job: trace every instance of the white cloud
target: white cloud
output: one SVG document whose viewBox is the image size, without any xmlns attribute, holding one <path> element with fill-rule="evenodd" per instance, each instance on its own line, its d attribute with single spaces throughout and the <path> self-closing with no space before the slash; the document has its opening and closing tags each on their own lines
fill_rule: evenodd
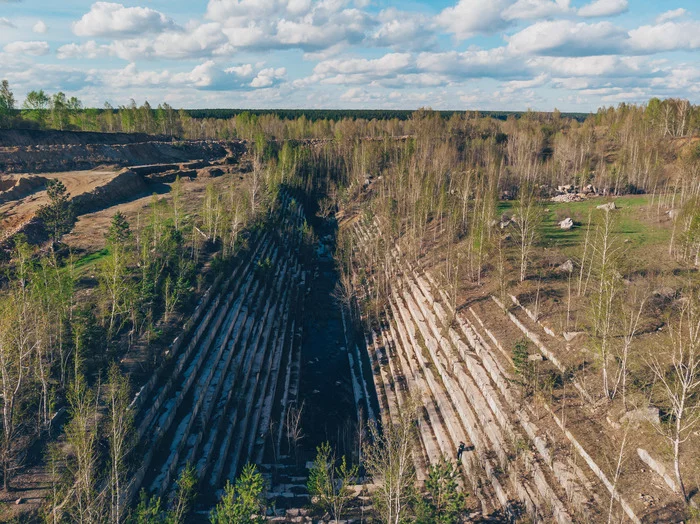
<svg viewBox="0 0 700 524">
<path fill-rule="evenodd" d="M 391 47 L 396 50 L 417 49 L 426 49 L 434 46 L 435 40 L 435 30 L 434 25 L 428 17 L 419 13 L 402 12 L 394 8 L 389 8 L 380 12 L 377 19 L 381 25 L 369 35 L 366 41 L 368 45 L 383 47 Z"/>
<path fill-rule="evenodd" d="M 506 28 L 509 24 L 501 15 L 504 10 L 510 6 L 512 0 L 491 0 L 487 1 L 475 0 L 459 0 L 457 5 L 445 9 L 435 18 L 438 24 L 461 40 L 467 39 L 481 33 L 494 33 Z"/>
<path fill-rule="evenodd" d="M 81 44 L 73 43 L 61 46 L 58 51 L 58 58 L 95 58 L 108 55 L 117 57 L 131 62 L 139 60 L 160 58 L 167 59 L 186 59 L 209 58 L 231 53 L 232 49 L 219 24 L 215 23 L 207 23 L 200 25 L 191 25 L 184 29 L 168 30 L 152 37 L 119 39 L 107 44 L 98 44 L 93 40 Z"/>
<path fill-rule="evenodd" d="M 662 23 L 680 18 L 686 15 L 687 11 L 683 8 L 679 8 L 674 10 L 670 10 L 663 13 L 656 18 L 656 24 L 662 24 Z"/>
<path fill-rule="evenodd" d="M 260 71 L 250 84 L 251 87 L 258 88 L 267 88 L 277 84 L 286 77 L 286 69 L 282 67 L 277 69 L 271 68 L 267 68 Z"/>
<path fill-rule="evenodd" d="M 15 28 L 17 27 L 8 19 L 9 18 L 4 17 L 0 17 L 0 27 Z"/>
<path fill-rule="evenodd" d="M 275 86 L 280 84 L 286 76 L 286 68 L 270 68 L 254 71 L 252 64 L 223 69 L 213 60 L 208 60 L 195 66 L 190 71 L 178 72 L 172 72 L 166 69 L 158 71 L 138 69 L 135 63 L 131 63 L 119 70 L 93 70 L 92 74 L 102 83 L 111 87 L 123 88 L 130 87 L 158 87 L 191 88 L 201 91 L 231 91 L 248 90 Z"/>
<path fill-rule="evenodd" d="M 159 34 L 153 43 L 153 56 L 173 59 L 186 58 L 192 58 L 208 56 L 220 50 L 228 42 L 218 23 L 209 23 L 190 27 L 183 31 L 169 31 Z"/>
<path fill-rule="evenodd" d="M 131 36 L 146 33 L 158 32 L 175 27 L 174 22 L 164 14 L 147 7 L 126 7 L 122 4 L 107 2 L 96 2 L 91 7 L 90 11 L 84 15 L 81 19 L 73 24 L 73 31 L 77 36 L 108 37 L 116 37 Z"/>
<path fill-rule="evenodd" d="M 417 56 L 417 66 L 419 70 L 449 76 L 453 78 L 479 78 L 483 77 L 500 78 L 516 78 L 528 75 L 525 62 L 519 57 L 514 56 L 505 47 L 483 50 L 474 49 L 462 52 L 453 51 L 438 53 L 423 52 Z"/>
<path fill-rule="evenodd" d="M 578 15 L 584 17 L 601 17 L 617 15 L 628 10 L 628 0 L 595 0 L 590 3 L 581 7 L 578 11 Z"/>
<path fill-rule="evenodd" d="M 504 89 L 502 90 L 506 93 L 514 93 L 518 91 L 527 89 L 531 89 L 535 87 L 540 87 L 546 84 L 549 79 L 548 74 L 543 73 L 532 79 L 526 80 L 517 80 L 505 82 L 503 85 Z"/>
<path fill-rule="evenodd" d="M 244 65 L 231 67 L 224 70 L 227 73 L 231 73 L 235 74 L 240 77 L 249 78 L 253 77 L 255 73 L 254 74 L 254 69 L 252 64 L 242 64 Z"/>
<path fill-rule="evenodd" d="M 318 64 L 313 70 L 317 74 L 327 76 L 337 74 L 357 74 L 372 73 L 388 75 L 401 71 L 407 70 L 412 64 L 412 58 L 410 54 L 406 53 L 390 53 L 376 59 L 366 59 L 362 58 L 329 60 Z"/>
<path fill-rule="evenodd" d="M 649 77 L 654 75 L 660 70 L 643 57 L 614 56 L 609 55 L 607 56 L 573 57 L 540 57 L 529 60 L 528 64 L 537 70 L 544 70 L 555 76 L 564 77 L 587 77 L 602 76 L 606 77 L 639 76 Z"/>
<path fill-rule="evenodd" d="M 58 48 L 57 53 L 57 58 L 62 59 L 85 58 L 94 59 L 99 57 L 108 55 L 110 51 L 109 45 L 99 45 L 94 39 L 80 44 L 74 43 L 66 44 Z"/>
<path fill-rule="evenodd" d="M 312 6 L 311 0 L 209 0 L 206 13 L 207 18 L 214 20 L 235 19 L 242 21 L 254 17 L 263 18 L 276 15 L 281 17 L 298 16 L 302 16 L 308 13 Z"/>
<path fill-rule="evenodd" d="M 3 49 L 7 54 L 16 54 L 36 56 L 40 56 L 47 55 L 50 51 L 50 47 L 48 43 L 44 41 L 17 41 L 6 44 Z"/>
<path fill-rule="evenodd" d="M 48 91 L 77 91 L 94 82 L 90 74 L 80 69 L 48 64 L 18 64 L 3 73 L 3 77 L 8 79 L 13 88 L 17 88 L 17 92 L 25 91 L 26 92 L 37 88 L 37 79 L 41 79 L 41 88 Z"/>
<path fill-rule="evenodd" d="M 38 20 L 34 25 L 32 29 L 33 32 L 39 34 L 45 34 L 48 30 L 48 26 L 42 20 Z"/>
<path fill-rule="evenodd" d="M 595 23 L 577 23 L 567 20 L 538 22 L 507 38 L 508 42 L 508 49 L 515 54 L 538 54 L 550 56 L 579 56 L 617 54 L 624 45 L 627 38 L 625 31 L 606 21 Z"/>
<path fill-rule="evenodd" d="M 536 19 L 545 18 L 557 15 L 569 14 L 572 10 L 570 6 L 570 0 L 519 0 L 503 11 L 503 16 L 506 20 L 519 19 Z"/>
<path fill-rule="evenodd" d="M 341 43 L 348 44 L 361 42 L 369 28 L 375 23 L 372 17 L 360 9 L 349 7 L 349 0 L 322 0 L 314 2 L 307 0 L 209 0 L 206 17 L 222 24 L 222 30 L 227 36 L 232 47 L 262 50 L 297 48 L 311 52 L 320 52 Z"/>
<path fill-rule="evenodd" d="M 634 51 L 639 52 L 651 53 L 684 49 L 689 50 L 700 49 L 700 21 L 691 20 L 693 21 L 677 22 L 671 21 L 656 25 L 649 25 L 640 27 L 629 32 L 630 38 L 630 46 Z"/>
</svg>

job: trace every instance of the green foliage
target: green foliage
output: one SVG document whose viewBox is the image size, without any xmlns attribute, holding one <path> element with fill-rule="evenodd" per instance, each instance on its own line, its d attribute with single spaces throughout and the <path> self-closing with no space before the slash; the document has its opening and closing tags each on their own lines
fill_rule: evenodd
<svg viewBox="0 0 700 524">
<path fill-rule="evenodd" d="M 348 466 L 345 455 L 338 461 L 329 443 L 326 442 L 317 447 L 317 454 L 309 473 L 307 488 L 316 506 L 323 511 L 328 511 L 336 521 L 341 520 L 343 509 L 352 498 L 352 492 L 350 487 L 357 477 L 359 469 L 357 465 Z"/>
<path fill-rule="evenodd" d="M 417 524 L 454 524 L 462 521 L 463 514 L 465 510 L 465 494 L 460 490 L 459 481 L 459 473 L 452 463 L 446 457 L 442 457 L 438 463 L 431 465 L 425 485 L 427 496 L 420 501 L 417 512 Z"/>
<path fill-rule="evenodd" d="M 139 503 L 128 519 L 130 524 L 160 524 L 165 521 L 164 512 L 161 506 L 161 498 L 156 496 L 150 497 L 143 488 L 140 492 L 140 498 Z"/>
<path fill-rule="evenodd" d="M 124 214 L 119 211 L 117 211 L 113 216 L 106 238 L 109 246 L 122 245 L 131 239 L 131 233 L 130 226 Z"/>
<path fill-rule="evenodd" d="M 37 216 L 42 220 L 45 229 L 49 237 L 54 243 L 59 241 L 62 235 L 70 232 L 76 220 L 76 215 L 70 200 L 70 196 L 64 184 L 59 179 L 51 179 L 47 181 L 46 189 L 50 202 L 39 209 Z"/>
<path fill-rule="evenodd" d="M 240 476 L 236 479 L 235 486 L 227 482 L 221 499 L 210 515 L 210 523 L 215 524 L 262 524 L 265 520 L 265 500 L 264 495 L 265 481 L 254 465 L 248 464 L 244 467 Z"/>
<path fill-rule="evenodd" d="M 197 494 L 196 488 L 198 481 L 194 466 L 188 463 L 182 471 L 177 481 L 177 489 L 172 507 L 168 513 L 167 524 L 181 524 L 187 522 L 187 518 L 193 507 Z"/>
<path fill-rule="evenodd" d="M 529 360 L 529 342 L 525 337 L 517 341 L 512 352 L 512 359 L 516 374 L 520 377 L 519 381 L 526 393 L 531 393 L 535 385 L 534 382 L 534 371 L 532 363 Z"/>
<path fill-rule="evenodd" d="M 15 109 L 15 101 L 13 93 L 10 89 L 9 84 L 7 80 L 3 80 L 0 84 L 0 126 L 9 126 Z"/>
</svg>

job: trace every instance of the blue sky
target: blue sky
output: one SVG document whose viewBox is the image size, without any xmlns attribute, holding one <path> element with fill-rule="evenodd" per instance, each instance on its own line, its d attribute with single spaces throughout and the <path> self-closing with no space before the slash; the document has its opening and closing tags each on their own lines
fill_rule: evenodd
<svg viewBox="0 0 700 524">
<path fill-rule="evenodd" d="M 590 111 L 622 102 L 644 102 L 653 96 L 689 98 L 693 103 L 700 103 L 700 2 L 696 0 L 404 0 L 130 0 L 94 2 L 74 0 L 0 0 L 0 78 L 7 78 L 20 102 L 29 90 L 62 91 L 92 106 L 128 104 L 132 97 L 139 105 L 146 99 L 153 105 L 166 101 L 175 107 L 316 108 L 478 109 Z"/>
</svg>

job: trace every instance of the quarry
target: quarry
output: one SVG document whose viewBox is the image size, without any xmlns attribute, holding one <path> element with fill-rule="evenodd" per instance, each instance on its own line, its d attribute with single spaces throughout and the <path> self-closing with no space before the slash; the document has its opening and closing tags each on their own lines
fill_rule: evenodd
<svg viewBox="0 0 700 524">
<path fill-rule="evenodd" d="M 95 473 L 88 491 L 79 476 L 59 485 L 46 449 L 63 450 L 67 472 L 79 467 L 80 452 L 71 429 L 83 407 L 72 393 L 54 395 L 41 432 L 18 429 L 12 436 L 27 442 L 12 458 L 12 489 L 2 491 L 3 518 L 74 519 L 76 500 L 98 500 L 114 481 L 121 484 L 109 505 L 121 522 L 144 500 L 179 501 L 182 479 L 191 474 L 197 488 L 186 522 L 207 522 L 227 483 L 234 483 L 247 464 L 254 464 L 264 480 L 265 519 L 274 522 L 331 522 L 333 517 L 307 483 L 320 445 L 328 441 L 337 454 L 360 466 L 349 485 L 342 522 L 374 522 L 383 480 L 362 459 L 383 428 L 400 427 L 412 412 L 406 470 L 414 473 L 416 491 L 429 486 L 437 464 L 452 463 L 456 490 L 467 495 L 458 522 L 686 522 L 696 511 L 700 450 L 697 425 L 683 433 L 683 453 L 674 455 L 685 485 L 680 485 L 672 451 L 658 432 L 669 424 L 673 405 L 661 404 L 651 384 L 661 384 L 647 350 L 657 348 L 691 300 L 682 288 L 698 271 L 692 256 L 657 263 L 684 226 L 671 215 L 700 190 L 697 181 L 638 194 L 613 190 L 615 185 L 549 185 L 539 192 L 538 238 L 522 258 L 504 246 L 523 241 L 527 210 L 518 190 L 502 193 L 506 176 L 460 179 L 445 166 L 433 171 L 451 181 L 425 198 L 412 192 L 427 183 L 407 158 L 427 147 L 418 126 L 401 136 L 339 140 L 270 138 L 264 151 L 253 139 L 177 140 L 155 134 L 0 130 L 0 224 L 5 261 L 18 260 L 17 237 L 37 248 L 37 256 L 60 257 L 77 289 L 66 314 L 72 319 L 82 303 L 92 304 L 98 323 L 114 337 L 105 348 L 72 345 L 62 372 L 84 377 L 98 400 L 108 389 L 105 362 L 112 359 L 128 381 L 129 438 L 124 440 L 124 467 L 113 477 Z M 127 267 L 113 282 L 129 281 L 171 241 L 192 264 L 187 302 L 171 298 L 180 266 L 164 281 L 164 298 L 149 317 L 137 318 L 126 298 L 113 301 L 111 311 L 94 298 L 113 289 L 102 272 L 115 252 L 115 215 L 127 221 L 136 244 Z M 601 291 L 621 325 L 603 338 L 606 311 L 598 310 L 591 329 L 586 294 L 605 288 L 596 261 L 607 240 L 593 240 L 607 223 L 619 237 L 620 263 L 619 299 L 637 294 L 639 275 L 649 280 L 643 299 L 628 306 Z M 48 190 L 55 181 L 61 181 L 76 218 L 57 242 L 39 211 L 54 202 Z M 106 458 L 110 433 L 94 433 L 95 464 Z M 93 411 L 94 428 L 115 420 L 108 401 Z M 439 162 L 449 154 L 432 150 L 418 162 Z M 612 348 L 603 365 L 597 356 L 601 339 Z M 82 341 L 74 326 L 64 336 Z"/>
</svg>

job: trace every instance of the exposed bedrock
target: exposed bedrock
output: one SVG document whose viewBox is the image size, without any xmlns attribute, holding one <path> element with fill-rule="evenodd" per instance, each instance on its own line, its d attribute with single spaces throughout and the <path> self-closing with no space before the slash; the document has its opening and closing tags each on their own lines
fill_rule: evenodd
<svg viewBox="0 0 700 524">
<path fill-rule="evenodd" d="M 172 494 L 178 475 L 188 463 L 194 465 L 204 494 L 200 504 L 213 504 L 216 492 L 229 480 L 234 480 L 243 465 L 249 461 L 261 464 L 275 462 L 286 453 L 282 430 L 289 407 L 296 404 L 299 388 L 300 348 L 299 328 L 307 275 L 298 257 L 302 234 L 303 208 L 285 193 L 281 198 L 278 223 L 253 237 L 248 252 L 242 253 L 233 269 L 218 279 L 204 296 L 180 336 L 174 342 L 163 365 L 138 392 L 132 404 L 137 413 L 136 426 L 142 462 L 130 486 L 131 500 L 141 487 L 163 496 Z"/>
<path fill-rule="evenodd" d="M 611 507 L 613 520 L 640 523 L 654 520 L 639 499 L 637 491 L 653 489 L 658 504 L 674 504 L 673 486 L 644 451 L 630 458 L 628 466 L 644 477 L 644 486 L 617 486 L 600 448 L 602 438 L 594 445 L 582 436 L 593 433 L 603 436 L 606 430 L 587 416 L 591 400 L 576 379 L 568 385 L 575 396 L 564 413 L 545 398 L 537 403 L 525 400 L 515 376 L 509 349 L 519 338 L 528 337 L 544 362 L 555 370 L 562 366 L 555 356 L 558 341 L 517 306 L 510 312 L 495 299 L 487 298 L 455 313 L 450 308 L 451 300 L 430 272 L 410 263 L 396 247 L 391 253 L 392 279 L 386 306 L 365 337 L 373 371 L 368 387 L 376 389 L 380 406 L 379 418 L 387 425 L 408 398 L 418 392 L 423 408 L 419 425 L 419 443 L 414 458 L 419 480 L 425 479 L 428 466 L 446 455 L 453 460 L 460 441 L 468 445 L 460 463 L 465 489 L 477 499 L 484 515 L 513 518 L 524 513 L 540 522 L 606 522 Z M 363 251 L 376 239 L 378 228 L 371 221 L 356 220 L 343 225 L 353 229 L 358 250 Z M 372 293 L 373 280 L 370 276 L 359 295 Z"/>
</svg>

